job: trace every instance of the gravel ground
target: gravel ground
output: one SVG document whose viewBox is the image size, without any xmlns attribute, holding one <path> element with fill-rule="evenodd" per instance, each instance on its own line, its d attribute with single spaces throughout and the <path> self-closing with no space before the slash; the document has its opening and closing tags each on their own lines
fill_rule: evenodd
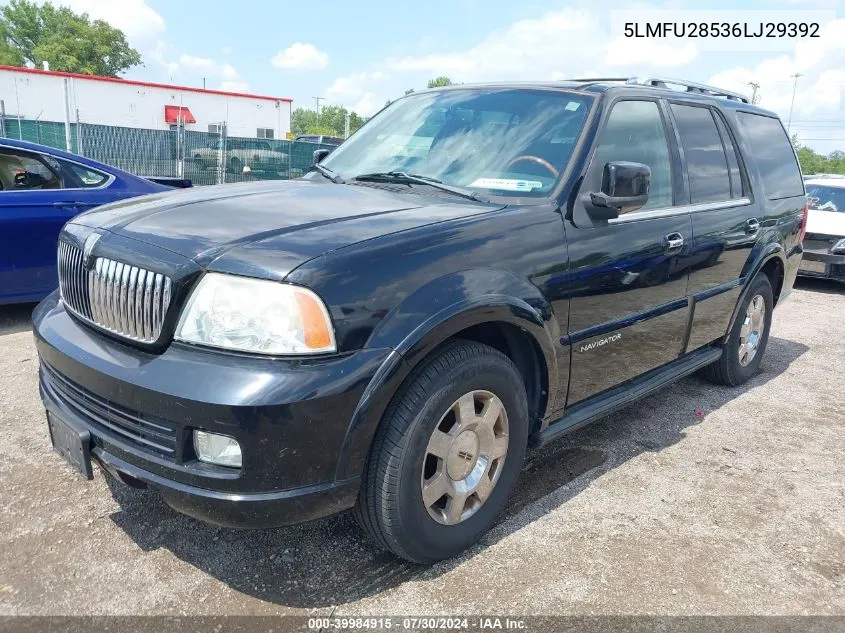
<svg viewBox="0 0 845 633">
<path fill-rule="evenodd" d="M 720 388 L 693 376 L 547 448 L 529 463 L 506 515 L 482 543 L 461 558 L 424 569 L 405 563 L 369 546 L 347 515 L 304 526 L 260 532 L 224 530 L 175 514 L 154 493 L 120 487 L 98 472 L 91 483 L 73 474 L 51 450 L 37 388 L 37 362 L 28 320 L 32 305 L 0 309 L 0 495 L 0 615 L 31 614 L 467 614 L 516 612 L 522 614 L 845 614 L 845 373 L 845 288 L 806 280 L 777 311 L 761 373 L 741 389 Z"/>
</svg>

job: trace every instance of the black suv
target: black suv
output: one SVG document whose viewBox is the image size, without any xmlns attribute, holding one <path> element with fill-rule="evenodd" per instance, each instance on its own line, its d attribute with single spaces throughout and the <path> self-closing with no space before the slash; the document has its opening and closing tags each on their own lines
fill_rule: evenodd
<svg viewBox="0 0 845 633">
<path fill-rule="evenodd" d="M 267 527 L 306 521 L 352 508 L 363 529 L 380 545 L 409 560 L 428 563 L 466 549 L 492 525 L 514 487 L 528 449 L 561 436 L 698 369 L 721 384 L 739 385 L 756 373 L 766 347 L 774 307 L 791 291 L 800 260 L 806 217 L 805 192 L 795 155 L 779 118 L 737 95 L 706 86 L 656 80 L 579 80 L 549 83 L 459 86 L 411 94 L 389 105 L 301 180 L 227 185 L 153 195 L 99 208 L 74 218 L 61 233 L 59 249 L 60 288 L 33 313 L 43 395 L 53 446 L 90 478 L 92 460 L 129 485 L 154 487 L 180 512 L 224 526 Z"/>
</svg>

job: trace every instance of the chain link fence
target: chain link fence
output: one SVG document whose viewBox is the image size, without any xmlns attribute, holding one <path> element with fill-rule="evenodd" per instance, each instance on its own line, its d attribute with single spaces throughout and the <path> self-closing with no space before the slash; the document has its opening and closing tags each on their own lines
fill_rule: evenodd
<svg viewBox="0 0 845 633">
<path fill-rule="evenodd" d="M 68 148 L 65 123 L 4 117 L 0 122 L 0 136 L 34 142 L 81 155 L 119 168 L 141 176 L 178 177 L 190 179 L 196 185 L 220 184 L 253 180 L 272 180 L 296 178 L 304 174 L 313 161 L 313 152 L 318 149 L 334 149 L 333 145 L 270 139 L 262 139 L 228 136 L 226 122 L 220 122 L 217 133 L 189 130 L 180 125 L 173 125 L 170 130 L 160 130 L 100 125 L 81 122 L 70 124 L 70 144 Z"/>
</svg>

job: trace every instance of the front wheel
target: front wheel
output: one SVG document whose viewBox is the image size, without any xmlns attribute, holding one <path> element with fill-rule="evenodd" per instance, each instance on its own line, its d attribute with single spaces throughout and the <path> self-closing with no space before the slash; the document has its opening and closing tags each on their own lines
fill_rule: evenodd
<svg viewBox="0 0 845 633">
<path fill-rule="evenodd" d="M 431 563 L 456 555 L 477 541 L 492 525 L 512 492 L 522 466 L 528 435 L 527 400 L 521 374 L 509 358 L 493 348 L 476 342 L 460 341 L 446 347 L 429 360 L 405 383 L 386 413 L 371 452 L 355 514 L 360 525 L 379 544 L 399 556 L 416 563 Z"/>
<path fill-rule="evenodd" d="M 773 305 L 773 292 L 768 276 L 760 272 L 752 281 L 727 340 L 722 346 L 722 355 L 719 360 L 705 368 L 704 373 L 707 378 L 716 383 L 731 386 L 737 386 L 746 382 L 757 372 L 767 345 L 771 324 Z"/>
</svg>

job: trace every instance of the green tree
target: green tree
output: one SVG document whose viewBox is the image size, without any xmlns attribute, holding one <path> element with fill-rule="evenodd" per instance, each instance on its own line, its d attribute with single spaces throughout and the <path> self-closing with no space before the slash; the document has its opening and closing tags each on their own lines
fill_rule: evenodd
<svg viewBox="0 0 845 633">
<path fill-rule="evenodd" d="M 100 20 L 91 20 L 86 13 L 77 14 L 65 7 L 56 7 L 48 2 L 40 6 L 27 0 L 13 0 L 0 10 L 0 60 L 11 65 L 21 66 L 27 64 L 39 67 L 46 60 L 54 70 L 113 77 L 142 62 L 140 53 L 128 44 L 123 32 Z"/>
<path fill-rule="evenodd" d="M 427 88 L 433 88 L 453 85 L 452 80 L 447 76 L 444 75 L 431 79 L 427 82 Z"/>
<path fill-rule="evenodd" d="M 345 117 L 349 112 L 350 120 L 350 135 L 363 125 L 364 119 L 356 113 L 348 111 L 344 106 L 336 105 L 330 105 L 322 108 L 319 115 L 314 110 L 298 108 L 291 113 L 291 131 L 294 135 L 311 134 L 329 135 L 343 137 L 345 132 Z"/>
<path fill-rule="evenodd" d="M 839 150 L 832 151 L 827 157 L 818 153 L 812 149 L 801 144 L 798 140 L 797 135 L 793 135 L 791 139 L 796 151 L 802 173 L 806 175 L 819 174 L 845 174 L 845 151 Z"/>
<path fill-rule="evenodd" d="M 0 18 L 0 64 L 10 66 L 23 66 L 25 61 L 20 51 L 9 41 L 7 24 Z"/>
<path fill-rule="evenodd" d="M 307 109 L 300 107 L 292 111 L 291 118 L 291 132 L 295 135 L 307 134 L 309 129 L 316 127 L 318 124 L 318 114 L 313 110 Z"/>
</svg>

